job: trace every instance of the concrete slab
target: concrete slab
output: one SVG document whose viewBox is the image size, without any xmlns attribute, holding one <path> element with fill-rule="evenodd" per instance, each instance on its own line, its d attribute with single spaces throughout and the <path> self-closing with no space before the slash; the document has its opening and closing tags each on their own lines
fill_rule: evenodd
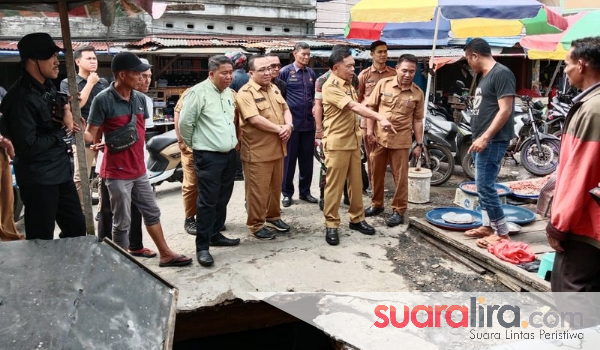
<svg viewBox="0 0 600 350">
<path fill-rule="evenodd" d="M 159 268 L 157 259 L 139 259 L 145 264 L 180 289 L 179 312 L 188 312 L 236 299 L 254 300 L 247 292 L 326 291 L 407 291 L 407 285 L 401 276 L 394 272 L 394 264 L 386 257 L 387 249 L 397 244 L 399 235 L 407 229 L 407 224 L 392 229 L 385 226 L 383 217 L 368 218 L 369 222 L 377 228 L 375 236 L 367 236 L 348 229 L 347 205 L 341 205 L 342 220 L 340 246 L 330 247 L 324 240 L 324 217 L 317 205 L 304 202 L 295 197 L 292 206 L 283 209 L 282 219 L 293 227 L 290 233 L 280 235 L 273 241 L 260 241 L 251 236 L 245 226 L 246 214 L 244 207 L 244 182 L 236 182 L 228 213 L 227 230 L 223 232 L 227 237 L 242 239 L 238 247 L 212 247 L 211 253 L 215 259 L 215 265 L 210 268 L 201 267 L 196 261 L 192 267 L 172 268 Z M 162 212 L 162 221 L 167 241 L 173 250 L 195 257 L 194 237 L 183 232 L 184 217 L 179 184 L 164 183 L 157 187 L 157 199 Z M 316 177 L 313 182 L 312 193 L 318 197 L 319 190 Z M 145 237 L 146 246 L 153 248 L 153 244 L 149 238 Z M 371 203 L 366 196 L 365 203 Z"/>
</svg>

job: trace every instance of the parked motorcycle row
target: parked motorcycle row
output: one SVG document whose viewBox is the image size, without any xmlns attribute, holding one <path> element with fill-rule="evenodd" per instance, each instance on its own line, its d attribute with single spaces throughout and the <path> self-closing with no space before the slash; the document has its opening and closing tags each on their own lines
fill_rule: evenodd
<svg viewBox="0 0 600 350">
<path fill-rule="evenodd" d="M 533 102 L 529 96 L 519 96 L 523 105 L 515 105 L 514 124 L 514 137 L 511 141 L 504 157 L 505 161 L 512 160 L 517 164 L 522 164 L 527 171 L 536 176 L 545 176 L 555 171 L 557 167 L 560 148 L 560 135 L 567 114 L 570 107 L 570 97 L 563 95 L 559 95 L 552 100 L 553 110 L 544 118 L 545 106 L 539 101 Z M 476 176 L 472 154 L 468 152 L 472 142 L 471 119 L 471 98 L 463 95 L 455 95 L 466 108 L 461 111 L 461 117 L 457 125 L 449 116 L 449 113 L 434 102 L 429 103 L 426 121 L 424 142 L 427 151 L 423 155 L 422 163 L 431 170 L 433 174 L 431 184 L 435 186 L 445 183 L 452 175 L 456 164 L 461 166 L 465 175 L 472 180 Z M 461 90 L 466 90 L 462 82 L 457 81 L 457 85 Z"/>
</svg>

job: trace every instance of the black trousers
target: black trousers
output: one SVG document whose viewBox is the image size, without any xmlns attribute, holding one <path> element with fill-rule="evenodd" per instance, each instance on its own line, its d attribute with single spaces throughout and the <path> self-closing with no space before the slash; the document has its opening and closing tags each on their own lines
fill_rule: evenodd
<svg viewBox="0 0 600 350">
<path fill-rule="evenodd" d="M 241 159 L 241 155 L 239 151 L 236 151 L 236 170 L 235 175 L 238 176 L 243 176 L 243 167 Z"/>
<path fill-rule="evenodd" d="M 556 304 L 560 312 L 581 312 L 583 316 L 583 325 L 578 318 L 574 318 L 573 328 L 587 328 L 600 324 L 600 288 L 600 249 L 584 242 L 572 240 L 560 242 L 564 249 L 563 253 L 556 252 L 551 279 L 551 287 Z"/>
<path fill-rule="evenodd" d="M 296 163 L 298 163 L 299 173 L 299 185 L 298 187 L 299 195 L 304 196 L 311 195 L 310 188 L 312 182 L 314 159 L 314 152 L 315 130 L 310 131 L 293 131 L 287 145 L 287 155 L 284 159 L 284 173 L 282 187 L 282 196 L 291 197 L 294 193 L 294 186 L 293 181 L 296 168 Z"/>
<path fill-rule="evenodd" d="M 197 226 L 196 245 L 196 251 L 209 250 L 210 242 L 211 238 L 218 237 L 220 229 L 225 223 L 228 204 L 232 194 L 236 169 L 236 154 L 235 150 L 225 153 L 193 150 L 194 162 L 194 166 L 197 176 L 198 181 L 197 186 L 198 190 L 196 222 Z"/>
<path fill-rule="evenodd" d="M 112 219 L 113 215 L 111 210 L 109 194 L 108 190 L 103 179 L 100 182 L 100 194 L 101 200 L 100 209 L 100 213 L 98 221 L 98 236 L 100 242 L 106 237 L 112 240 Z M 129 250 L 139 250 L 144 248 L 142 238 L 142 215 L 132 201 L 131 206 L 131 221 L 129 235 Z"/>
<path fill-rule="evenodd" d="M 85 219 L 83 214 L 74 182 L 71 180 L 57 185 L 48 185 L 26 184 L 20 186 L 20 192 L 25 209 L 24 219 L 25 223 L 26 239 L 43 239 L 50 240 L 54 238 L 55 222 L 62 231 L 62 237 L 77 237 L 86 235 Z"/>
</svg>

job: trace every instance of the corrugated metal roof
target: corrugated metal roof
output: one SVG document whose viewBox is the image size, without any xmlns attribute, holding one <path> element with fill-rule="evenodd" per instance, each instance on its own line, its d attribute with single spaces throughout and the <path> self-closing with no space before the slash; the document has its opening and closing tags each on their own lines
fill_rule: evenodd
<svg viewBox="0 0 600 350">
<path fill-rule="evenodd" d="M 109 47 L 122 46 L 127 45 L 127 42 L 110 42 L 102 41 L 104 42 L 92 41 L 73 41 L 72 44 L 73 49 L 77 49 L 78 47 L 85 46 L 92 46 L 98 51 L 107 51 Z M 18 41 L 0 41 L 0 50 L 11 51 L 18 51 L 17 45 Z M 62 41 L 55 41 L 59 47 L 64 47 Z"/>
</svg>

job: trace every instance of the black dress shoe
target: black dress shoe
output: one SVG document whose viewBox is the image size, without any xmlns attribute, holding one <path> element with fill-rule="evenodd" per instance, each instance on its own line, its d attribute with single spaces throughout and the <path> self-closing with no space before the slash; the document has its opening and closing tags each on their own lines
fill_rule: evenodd
<svg viewBox="0 0 600 350">
<path fill-rule="evenodd" d="M 273 232 L 269 230 L 265 227 L 264 227 L 259 230 L 251 234 L 255 235 L 253 236 L 255 237 L 262 240 L 268 240 L 273 239 L 276 237 L 276 233 Z"/>
<path fill-rule="evenodd" d="M 393 212 L 392 216 L 389 217 L 386 221 L 386 225 L 389 227 L 394 227 L 404 223 L 404 219 L 403 216 L 396 212 Z"/>
<path fill-rule="evenodd" d="M 215 237 L 211 239 L 210 246 L 235 246 L 239 244 L 240 243 L 240 239 L 239 238 L 233 239 L 228 238 L 220 234 Z"/>
<path fill-rule="evenodd" d="M 326 228 L 326 236 L 325 238 L 327 243 L 331 245 L 338 245 L 339 243 L 338 229 L 336 228 Z"/>
<path fill-rule="evenodd" d="M 197 233 L 197 228 L 196 221 L 195 217 L 191 216 L 193 217 L 186 218 L 184 222 L 184 229 L 188 234 L 193 235 L 195 236 Z"/>
<path fill-rule="evenodd" d="M 290 231 L 291 227 L 280 219 L 275 220 L 271 221 L 266 221 L 265 226 L 272 228 L 280 232 L 286 232 Z"/>
<path fill-rule="evenodd" d="M 384 212 L 384 208 L 376 208 L 370 207 L 365 210 L 365 216 L 368 217 L 378 215 Z"/>
<path fill-rule="evenodd" d="M 212 266 L 214 264 L 214 260 L 208 250 L 201 250 L 196 253 L 197 255 L 197 259 L 200 265 L 206 267 Z"/>
<path fill-rule="evenodd" d="M 356 230 L 364 234 L 369 235 L 374 235 L 375 233 L 375 229 L 363 220 L 363 221 L 356 223 L 350 223 L 348 227 L 352 230 Z"/>
<path fill-rule="evenodd" d="M 285 207 L 289 207 L 292 203 L 291 197 L 285 196 L 284 195 L 282 202 L 282 206 Z"/>
<path fill-rule="evenodd" d="M 300 196 L 299 198 L 304 201 L 311 203 L 318 203 L 318 199 L 309 194 L 309 195 L 304 196 Z"/>
</svg>

